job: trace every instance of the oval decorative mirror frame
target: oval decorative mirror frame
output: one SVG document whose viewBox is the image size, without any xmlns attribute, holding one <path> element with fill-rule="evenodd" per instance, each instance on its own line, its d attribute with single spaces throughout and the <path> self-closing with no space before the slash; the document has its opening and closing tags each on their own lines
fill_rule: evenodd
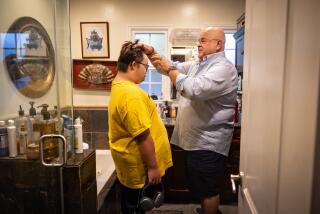
<svg viewBox="0 0 320 214">
<path fill-rule="evenodd" d="M 31 98 L 39 98 L 46 94 L 52 85 L 55 74 L 55 63 L 54 50 L 49 35 L 41 24 L 33 18 L 29 17 L 21 17 L 14 22 L 10 27 L 5 37 L 4 46 L 4 53 L 7 70 L 11 80 L 19 92 L 25 96 Z"/>
</svg>

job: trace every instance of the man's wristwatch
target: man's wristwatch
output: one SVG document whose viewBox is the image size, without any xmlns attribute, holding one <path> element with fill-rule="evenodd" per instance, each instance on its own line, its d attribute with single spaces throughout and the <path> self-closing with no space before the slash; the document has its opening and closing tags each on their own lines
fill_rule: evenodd
<svg viewBox="0 0 320 214">
<path fill-rule="evenodd" d="M 173 66 L 169 66 L 168 70 L 167 71 L 168 76 L 170 72 L 170 71 L 175 70 L 177 70 L 177 67 Z"/>
</svg>

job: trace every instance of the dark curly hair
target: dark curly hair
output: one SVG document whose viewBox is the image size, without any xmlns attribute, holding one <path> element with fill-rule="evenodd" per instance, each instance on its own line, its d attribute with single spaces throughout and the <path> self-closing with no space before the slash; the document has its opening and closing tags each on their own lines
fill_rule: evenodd
<svg viewBox="0 0 320 214">
<path fill-rule="evenodd" d="M 142 62 L 144 57 L 143 55 L 144 53 L 142 49 L 140 48 L 133 48 L 133 46 L 137 44 L 140 41 L 138 40 L 133 41 L 135 42 L 129 41 L 127 41 L 123 44 L 121 49 L 119 59 L 118 57 L 117 69 L 122 72 L 126 72 L 128 70 L 128 66 L 133 62 Z"/>
</svg>

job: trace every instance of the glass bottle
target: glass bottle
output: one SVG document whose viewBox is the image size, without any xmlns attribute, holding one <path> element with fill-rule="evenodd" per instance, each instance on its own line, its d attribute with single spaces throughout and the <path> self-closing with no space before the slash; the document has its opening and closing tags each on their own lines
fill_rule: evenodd
<svg viewBox="0 0 320 214">
<path fill-rule="evenodd" d="M 55 121 L 51 119 L 50 118 L 50 114 L 47 109 L 49 105 L 45 104 L 44 104 L 38 107 L 42 107 L 41 113 L 43 116 L 43 118 L 40 122 L 40 126 L 41 136 L 44 135 L 51 134 L 55 134 L 56 130 L 55 125 Z M 46 138 L 43 143 L 43 147 L 44 159 L 45 162 L 51 162 L 51 161 L 59 156 L 59 147 L 58 142 L 56 139 L 52 138 Z"/>
</svg>

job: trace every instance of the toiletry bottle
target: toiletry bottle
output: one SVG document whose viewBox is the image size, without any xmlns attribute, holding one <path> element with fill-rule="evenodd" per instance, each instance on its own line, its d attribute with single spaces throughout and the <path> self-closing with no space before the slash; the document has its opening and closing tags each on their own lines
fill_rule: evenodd
<svg viewBox="0 0 320 214">
<path fill-rule="evenodd" d="M 4 157 L 8 156 L 9 151 L 8 150 L 8 138 L 7 127 L 5 125 L 5 121 L 0 121 L 0 157 Z"/>
<path fill-rule="evenodd" d="M 28 141 L 34 141 L 34 134 L 33 134 L 34 132 L 33 127 L 35 123 L 36 109 L 33 107 L 34 103 L 35 102 L 31 101 L 29 102 L 31 106 L 29 110 L 28 125 Z"/>
<path fill-rule="evenodd" d="M 27 142 L 28 137 L 28 133 L 25 127 L 24 123 L 23 122 L 20 126 L 19 139 L 19 154 L 25 154 L 26 152 L 26 147 L 28 143 Z"/>
<path fill-rule="evenodd" d="M 48 107 L 48 105 L 47 104 L 43 104 L 38 107 L 42 107 L 41 114 L 43 115 L 43 119 L 40 121 L 41 125 L 39 126 L 41 126 L 40 131 L 41 129 L 41 137 L 42 135 L 51 134 L 55 134 L 56 129 L 55 128 L 55 124 L 53 120 L 51 119 L 50 118 L 50 114 L 47 109 Z M 44 157 L 44 161 L 47 162 L 51 162 L 51 161 L 59 156 L 59 146 L 57 140 L 52 138 L 46 138 L 48 139 L 44 139 L 43 147 Z"/>
<path fill-rule="evenodd" d="M 9 157 L 16 157 L 18 154 L 17 145 L 16 132 L 16 128 L 13 120 L 8 120 L 8 125 L 7 129 L 8 133 L 8 141 L 9 153 Z"/>
<path fill-rule="evenodd" d="M 170 118 L 176 118 L 176 107 L 172 104 L 170 108 Z"/>
<path fill-rule="evenodd" d="M 33 107 L 34 103 L 35 102 L 31 101 L 29 102 L 31 106 L 29 110 L 29 121 L 28 139 L 27 152 L 26 150 L 27 155 L 27 159 L 38 159 L 40 158 L 39 147 L 39 142 L 41 134 L 40 133 L 40 119 L 36 112 L 36 109 Z"/>
<path fill-rule="evenodd" d="M 62 134 L 63 128 L 63 122 L 64 122 L 62 117 L 59 117 L 58 110 L 57 106 L 54 106 L 54 110 L 52 116 L 52 118 L 54 121 L 55 122 L 56 134 Z"/>
<path fill-rule="evenodd" d="M 79 116 L 75 121 L 74 130 L 75 128 L 75 138 L 74 147 L 75 153 L 83 153 L 83 137 L 82 128 L 81 119 Z"/>
<path fill-rule="evenodd" d="M 166 118 L 169 118 L 170 116 L 170 106 L 168 101 L 165 101 L 165 110 Z"/>
<path fill-rule="evenodd" d="M 19 116 L 16 121 L 17 135 L 18 137 L 21 130 L 22 125 L 23 125 L 26 132 L 27 127 L 27 123 L 28 123 L 27 119 L 24 115 L 24 111 L 21 106 L 20 104 L 20 108 L 18 112 Z"/>
<path fill-rule="evenodd" d="M 34 103 L 35 102 L 31 101 L 29 103 L 31 106 L 29 110 L 29 119 L 32 123 L 35 118 L 36 114 L 36 109 L 34 107 Z M 30 127 L 31 131 L 33 127 Z"/>
<path fill-rule="evenodd" d="M 67 150 L 67 154 L 69 158 L 73 152 L 73 131 L 72 122 L 72 118 L 66 115 L 62 115 L 63 121 L 63 134 L 66 140 Z"/>
</svg>

